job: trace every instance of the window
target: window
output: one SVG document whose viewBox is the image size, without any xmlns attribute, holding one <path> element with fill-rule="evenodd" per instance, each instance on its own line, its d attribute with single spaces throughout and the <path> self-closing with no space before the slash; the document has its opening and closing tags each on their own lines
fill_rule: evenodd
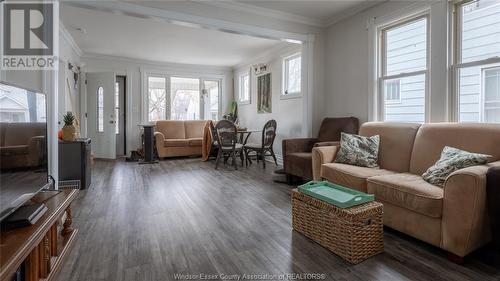
<svg viewBox="0 0 500 281">
<path fill-rule="evenodd" d="M 200 80 L 196 78 L 172 77 L 170 79 L 170 98 L 171 102 L 170 107 L 170 120 L 196 120 L 200 119 Z"/>
<path fill-rule="evenodd" d="M 153 121 L 162 120 L 166 120 L 166 100 L 167 96 L 166 89 L 166 77 L 157 77 L 149 76 L 148 79 L 148 121 L 152 122 Z"/>
<path fill-rule="evenodd" d="M 499 74 L 500 64 L 500 42 L 499 38 L 500 22 L 500 3 L 496 1 L 486 1 L 481 0 L 457 4 L 455 8 L 456 15 L 455 26 L 456 34 L 455 43 L 454 68 L 456 111 L 457 109 L 456 119 L 461 122 L 500 122 Z"/>
<path fill-rule="evenodd" d="M 97 94 L 97 131 L 100 132 L 104 132 L 104 106 L 103 87 L 98 87 Z"/>
<path fill-rule="evenodd" d="M 239 102 L 243 104 L 249 104 L 250 102 L 250 76 L 248 72 L 239 76 Z"/>
<path fill-rule="evenodd" d="M 301 57 L 300 53 L 290 56 L 285 58 L 283 62 L 283 96 L 300 95 L 301 91 Z"/>
<path fill-rule="evenodd" d="M 426 119 L 426 106 L 427 88 L 426 84 L 428 69 L 428 49 L 429 43 L 428 20 L 428 16 L 424 15 L 380 29 L 380 36 L 381 40 L 380 44 L 381 50 L 379 59 L 380 65 L 380 69 L 378 81 L 378 86 L 380 99 L 377 101 L 378 119 L 386 121 L 407 122 L 412 122 L 423 123 Z"/>
<path fill-rule="evenodd" d="M 115 133 L 118 134 L 119 134 L 119 121 L 120 103 L 120 94 L 119 83 L 117 82 L 115 82 Z"/>
<path fill-rule="evenodd" d="M 400 88 L 401 81 L 398 79 L 394 80 L 391 80 L 386 82 L 385 89 L 385 97 L 386 103 L 401 103 Z"/>
</svg>

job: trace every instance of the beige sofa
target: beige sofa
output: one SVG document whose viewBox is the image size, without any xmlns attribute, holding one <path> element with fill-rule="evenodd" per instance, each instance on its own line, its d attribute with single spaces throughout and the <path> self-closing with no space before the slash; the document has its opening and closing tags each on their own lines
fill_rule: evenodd
<svg viewBox="0 0 500 281">
<path fill-rule="evenodd" d="M 384 224 L 392 228 L 439 247 L 462 258 L 491 240 L 491 234 L 486 207 L 486 172 L 490 166 L 500 166 L 500 124 L 459 124 L 455 123 L 411 124 L 371 122 L 361 126 L 359 134 L 365 136 L 380 135 L 379 168 L 368 168 L 336 163 L 332 163 L 338 150 L 338 146 L 319 147 L 313 149 L 313 176 L 315 180 L 325 179 L 335 183 L 375 195 L 376 200 L 384 203 Z M 488 154 L 494 156 L 494 161 L 486 165 L 470 167 L 456 171 L 449 176 L 443 188 L 428 183 L 420 176 L 439 159 L 441 151 L 445 145 L 473 152 Z"/>
<path fill-rule="evenodd" d="M 0 125 L 0 169 L 22 168 L 35 167 L 43 164 L 44 159 L 46 159 L 46 145 L 45 141 L 46 129 L 46 123 L 2 123 Z"/>
<path fill-rule="evenodd" d="M 207 122 L 204 120 L 193 120 L 183 121 L 166 120 L 162 121 L 157 121 L 155 127 L 155 134 L 157 152 L 159 157 L 197 156 L 202 154 L 202 143 L 204 128 Z"/>
</svg>

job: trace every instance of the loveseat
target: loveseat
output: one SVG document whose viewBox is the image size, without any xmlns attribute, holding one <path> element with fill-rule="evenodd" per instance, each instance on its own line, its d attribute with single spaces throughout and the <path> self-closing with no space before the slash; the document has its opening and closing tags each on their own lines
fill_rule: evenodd
<svg viewBox="0 0 500 281">
<path fill-rule="evenodd" d="M 185 121 L 167 120 L 160 121 L 157 121 L 155 125 L 155 132 L 154 134 L 156 142 L 156 147 L 159 158 L 160 157 L 197 156 L 202 154 L 202 144 L 204 129 L 207 121 L 203 120 L 189 120 Z"/>
<path fill-rule="evenodd" d="M 313 175 L 315 180 L 325 179 L 338 184 L 375 195 L 376 200 L 384 204 L 384 224 L 392 228 L 439 247 L 459 257 L 463 257 L 491 240 L 491 231 L 487 212 L 486 175 L 488 168 L 500 165 L 500 124 L 471 124 L 447 123 L 415 124 L 371 122 L 362 125 L 359 134 L 363 136 L 380 135 L 380 142 L 378 163 L 380 168 L 369 168 L 337 163 L 333 163 L 339 146 L 318 147 L 313 149 Z M 493 161 L 486 165 L 470 167 L 456 171 L 449 175 L 443 187 L 439 187 L 424 181 L 421 175 L 439 159 L 444 146 L 449 146 L 472 152 L 493 155 Z"/>
<path fill-rule="evenodd" d="M 0 125 L 0 157 L 1 169 L 24 168 L 36 167 L 42 164 L 45 158 L 46 160 L 46 142 L 45 138 L 46 132 L 46 123 L 2 123 Z"/>
</svg>

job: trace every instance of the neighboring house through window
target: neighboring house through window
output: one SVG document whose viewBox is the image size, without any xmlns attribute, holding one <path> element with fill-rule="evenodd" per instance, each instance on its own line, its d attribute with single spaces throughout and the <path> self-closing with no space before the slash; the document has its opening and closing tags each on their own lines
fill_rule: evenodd
<svg viewBox="0 0 500 281">
<path fill-rule="evenodd" d="M 479 1 L 460 3 L 455 6 L 456 21 L 455 32 L 457 34 L 455 42 L 454 67 L 455 91 L 454 95 L 456 114 L 455 119 L 461 122 L 500 122 L 500 91 L 499 87 L 500 75 L 500 43 L 499 39 L 500 21 L 500 1 Z"/>
<path fill-rule="evenodd" d="M 249 72 L 248 72 L 241 74 L 239 77 L 239 102 L 242 104 L 249 104 L 250 102 L 250 77 Z"/>
<path fill-rule="evenodd" d="M 379 44 L 381 48 L 379 60 L 380 64 L 378 78 L 378 92 L 379 99 L 375 101 L 377 105 L 378 119 L 383 121 L 412 122 L 422 123 L 426 121 L 426 101 L 428 94 L 427 84 L 428 74 L 428 50 L 429 43 L 428 20 L 428 15 L 420 15 L 384 27 L 379 30 L 381 40 Z"/>
<path fill-rule="evenodd" d="M 283 63 L 283 89 L 282 96 L 296 96 L 301 94 L 301 55 L 302 54 L 298 53 L 284 58 Z"/>
</svg>

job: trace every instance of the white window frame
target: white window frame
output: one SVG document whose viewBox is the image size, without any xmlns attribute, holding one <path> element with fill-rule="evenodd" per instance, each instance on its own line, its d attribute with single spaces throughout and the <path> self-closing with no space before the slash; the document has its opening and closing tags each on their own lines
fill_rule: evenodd
<svg viewBox="0 0 500 281">
<path fill-rule="evenodd" d="M 218 110 L 218 119 L 221 120 L 223 113 L 222 108 L 223 96 L 226 91 L 226 86 L 227 78 L 221 74 L 206 74 L 203 72 L 181 71 L 177 70 L 164 70 L 140 68 L 141 78 L 141 117 L 142 123 L 154 123 L 149 120 L 149 97 L 148 93 L 149 85 L 148 77 L 154 77 L 165 78 L 167 95 L 166 102 L 166 115 L 165 113 L 166 120 L 170 120 L 170 106 L 171 102 L 170 100 L 171 96 L 170 91 L 170 77 L 177 77 L 199 79 L 200 83 L 200 120 L 204 120 L 202 115 L 203 109 L 202 97 L 203 81 L 208 80 L 219 81 Z"/>
<path fill-rule="evenodd" d="M 298 98 L 303 96 L 302 95 L 301 91 L 297 92 L 288 92 L 288 63 L 289 61 L 300 57 L 302 61 L 302 52 L 298 52 L 284 57 L 282 61 L 282 88 L 280 96 L 280 99 Z M 301 65 L 301 73 L 300 78 L 301 90 L 302 88 L 302 63 Z"/>
<path fill-rule="evenodd" d="M 385 121 L 385 99 L 384 82 L 390 80 L 402 79 L 408 77 L 421 75 L 425 75 L 425 91 L 424 122 L 426 123 L 430 121 L 430 79 L 431 55 L 430 51 L 431 43 L 430 28 L 431 24 L 430 20 L 430 11 L 426 10 L 420 13 L 411 15 L 392 22 L 388 24 L 379 26 L 377 30 L 377 60 L 376 97 L 378 97 L 372 101 L 375 102 L 376 112 L 376 121 Z M 421 19 L 426 19 L 426 69 L 417 71 L 407 72 L 391 75 L 386 75 L 386 63 L 385 59 L 386 47 L 386 40 L 385 35 L 387 30 L 393 29 Z"/>
<path fill-rule="evenodd" d="M 238 75 L 238 103 L 242 105 L 251 104 L 251 78 L 250 71 L 245 71 L 247 72 L 243 72 Z M 244 90 L 243 88 L 244 87 L 243 80 L 243 79 L 246 75 L 248 78 L 248 99 L 242 99 L 242 94 Z"/>
<path fill-rule="evenodd" d="M 455 1 L 451 11 L 453 16 L 451 30 L 452 44 L 452 48 L 451 87 L 451 121 L 460 122 L 460 70 L 466 68 L 477 66 L 482 66 L 481 73 L 481 99 L 480 109 L 481 107 L 480 118 L 482 123 L 484 119 L 484 69 L 495 67 L 500 63 L 500 57 L 497 56 L 465 63 L 461 62 L 461 52 L 462 48 L 461 44 L 462 24 L 460 7 L 476 0 L 467 0 L 463 1 Z"/>
</svg>

